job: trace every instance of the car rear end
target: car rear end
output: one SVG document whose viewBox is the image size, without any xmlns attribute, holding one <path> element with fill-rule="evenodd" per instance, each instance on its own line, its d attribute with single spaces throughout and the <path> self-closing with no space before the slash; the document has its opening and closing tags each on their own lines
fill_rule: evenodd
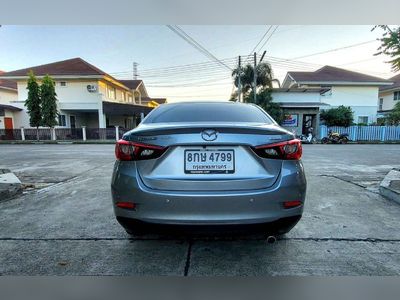
<svg viewBox="0 0 400 300">
<path fill-rule="evenodd" d="M 256 106 L 237 103 L 186 103 L 163 105 L 151 112 L 141 125 L 126 134 L 116 145 L 116 160 L 112 181 L 112 194 L 115 213 L 118 221 L 129 231 L 137 232 L 149 225 L 157 224 L 162 227 L 181 225 L 195 227 L 203 227 L 271 225 L 281 233 L 289 230 L 297 223 L 301 216 L 305 199 L 306 183 L 303 167 L 300 159 L 302 151 L 301 143 L 293 138 L 292 134 L 281 128 L 264 112 Z"/>
</svg>

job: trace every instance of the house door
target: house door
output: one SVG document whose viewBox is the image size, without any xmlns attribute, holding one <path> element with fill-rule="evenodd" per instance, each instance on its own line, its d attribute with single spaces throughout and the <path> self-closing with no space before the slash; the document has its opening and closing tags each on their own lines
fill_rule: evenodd
<svg viewBox="0 0 400 300">
<path fill-rule="evenodd" d="M 307 135 L 309 133 L 309 129 L 313 127 L 313 126 L 315 115 L 303 115 L 303 119 L 302 134 Z"/>
<path fill-rule="evenodd" d="M 4 117 L 4 121 L 5 129 L 13 129 L 13 122 L 12 118 L 8 117 Z"/>
<path fill-rule="evenodd" d="M 70 127 L 71 129 L 75 129 L 76 127 L 76 121 L 75 116 L 70 116 Z"/>
</svg>

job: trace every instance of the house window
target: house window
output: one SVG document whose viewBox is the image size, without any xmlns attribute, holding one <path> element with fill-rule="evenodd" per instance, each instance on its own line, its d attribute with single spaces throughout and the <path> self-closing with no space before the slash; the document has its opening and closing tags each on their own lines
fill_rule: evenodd
<svg viewBox="0 0 400 300">
<path fill-rule="evenodd" d="M 65 87 L 67 86 L 67 83 L 65 81 L 61 81 L 60 84 L 60 86 Z"/>
<path fill-rule="evenodd" d="M 394 91 L 394 100 L 400 100 L 400 91 L 396 91 L 395 93 Z"/>
<path fill-rule="evenodd" d="M 131 96 L 128 97 L 128 102 L 132 103 L 133 101 L 133 97 Z"/>
<path fill-rule="evenodd" d="M 125 103 L 126 101 L 126 93 L 124 92 L 122 92 L 122 99 Z"/>
<path fill-rule="evenodd" d="M 114 87 L 108 86 L 108 90 L 107 88 L 108 94 L 108 98 L 112 99 L 116 99 L 116 88 Z"/>
<path fill-rule="evenodd" d="M 383 108 L 383 98 L 380 98 L 379 101 L 379 109 L 377 110 L 381 111 Z"/>
<path fill-rule="evenodd" d="M 359 116 L 358 119 L 358 123 L 361 124 L 368 124 L 368 116 Z"/>
<path fill-rule="evenodd" d="M 58 115 L 58 122 L 59 126 L 64 126 L 65 128 L 66 124 L 66 116 L 64 115 Z"/>
</svg>

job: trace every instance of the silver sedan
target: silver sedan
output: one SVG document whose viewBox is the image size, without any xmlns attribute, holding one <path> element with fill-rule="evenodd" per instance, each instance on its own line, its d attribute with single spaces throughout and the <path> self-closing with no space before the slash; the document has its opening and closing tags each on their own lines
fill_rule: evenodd
<svg viewBox="0 0 400 300">
<path fill-rule="evenodd" d="M 116 157 L 111 186 L 114 211 L 118 222 L 131 234 L 137 235 L 154 230 L 166 230 L 170 232 L 184 228 L 191 230 L 203 229 L 238 228 L 247 232 L 252 232 L 259 228 L 277 234 L 287 233 L 301 219 L 306 193 L 306 181 L 301 160 L 302 148 L 300 141 L 295 139 L 293 134 L 282 128 L 264 111 L 256 105 L 231 102 L 186 102 L 160 105 L 151 112 L 138 127 L 124 134 L 121 140 L 116 143 L 115 152 Z"/>
</svg>

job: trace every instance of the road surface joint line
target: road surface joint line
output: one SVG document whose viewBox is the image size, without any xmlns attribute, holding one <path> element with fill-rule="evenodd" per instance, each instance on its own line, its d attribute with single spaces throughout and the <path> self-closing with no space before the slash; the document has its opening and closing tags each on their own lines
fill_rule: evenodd
<svg viewBox="0 0 400 300">
<path fill-rule="evenodd" d="M 356 186 L 366 190 L 369 192 L 380 195 L 378 194 L 380 193 L 370 190 L 369 190 L 365 187 L 357 183 L 350 180 L 347 180 L 343 178 L 341 178 L 335 175 L 321 174 L 320 173 L 319 177 L 327 177 L 334 178 L 341 181 L 348 183 L 349 183 Z"/>
<path fill-rule="evenodd" d="M 266 238 L 245 239 L 243 238 L 233 239 L 229 238 L 227 239 L 219 238 L 221 239 L 200 238 L 196 239 L 178 238 L 15 238 L 10 237 L 6 238 L 0 238 L 0 241 L 47 241 L 51 242 L 52 241 L 185 241 L 189 242 L 188 254 L 187 259 L 190 264 L 190 258 L 193 241 L 218 242 L 224 242 L 229 241 L 233 242 L 242 241 L 266 241 Z M 328 241 L 349 242 L 370 242 L 374 243 L 381 242 L 400 242 L 400 239 L 390 239 L 368 238 L 317 238 L 307 237 L 303 238 L 299 237 L 292 238 L 282 238 L 277 241 L 313 241 L 320 242 Z"/>
<path fill-rule="evenodd" d="M 193 241 L 191 240 L 189 240 L 188 250 L 187 253 L 185 265 L 184 272 L 184 276 L 187 277 L 188 275 L 189 270 L 190 266 L 191 256 Z"/>
</svg>

